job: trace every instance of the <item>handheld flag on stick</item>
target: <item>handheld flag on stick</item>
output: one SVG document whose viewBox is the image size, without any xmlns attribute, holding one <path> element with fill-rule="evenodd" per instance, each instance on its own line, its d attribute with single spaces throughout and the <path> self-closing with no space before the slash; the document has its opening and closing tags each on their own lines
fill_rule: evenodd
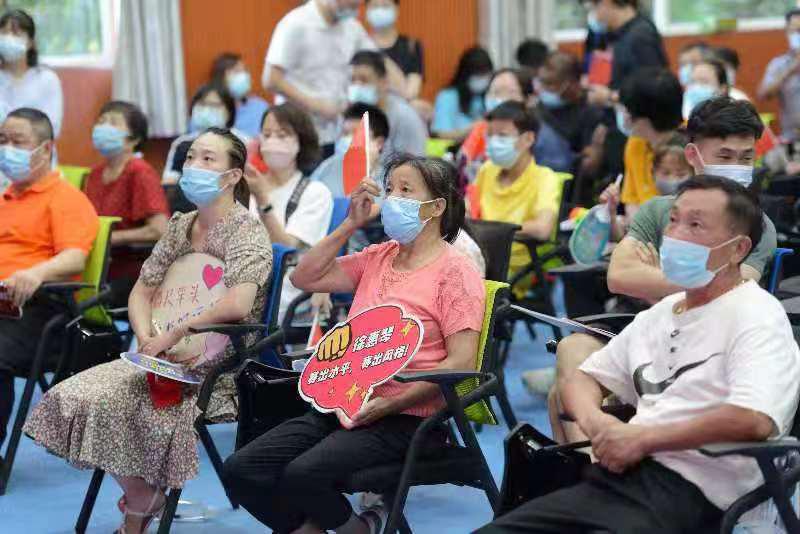
<svg viewBox="0 0 800 534">
<path fill-rule="evenodd" d="M 344 155 L 342 173 L 344 195 L 348 196 L 352 193 L 365 176 L 369 176 L 370 171 L 369 166 L 370 155 L 369 152 L 369 117 L 368 113 L 364 113 L 361 122 L 353 134 L 350 146 Z"/>
</svg>

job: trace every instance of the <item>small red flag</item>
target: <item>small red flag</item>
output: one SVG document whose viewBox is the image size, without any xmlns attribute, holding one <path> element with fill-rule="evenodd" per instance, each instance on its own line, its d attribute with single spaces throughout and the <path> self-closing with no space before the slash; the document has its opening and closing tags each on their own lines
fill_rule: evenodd
<svg viewBox="0 0 800 534">
<path fill-rule="evenodd" d="M 363 179 L 369 175 L 369 118 L 368 113 L 365 113 L 359 125 L 353 134 L 351 143 L 343 158 L 342 178 L 343 182 L 343 190 L 345 195 L 349 196 Z"/>
<path fill-rule="evenodd" d="M 324 333 L 321 328 L 320 323 L 320 311 L 318 310 L 314 315 L 308 341 L 307 344 L 307 348 L 315 348 L 318 343 L 323 336 Z"/>
<path fill-rule="evenodd" d="M 461 154 L 465 155 L 468 161 L 473 161 L 480 157 L 481 158 L 485 156 L 486 149 L 488 128 L 488 121 L 482 120 L 476 123 L 462 144 L 460 151 Z"/>
<path fill-rule="evenodd" d="M 766 126 L 760 139 L 755 143 L 756 158 L 761 157 L 777 146 L 780 142 L 778 138 L 772 130 L 770 126 Z"/>
<path fill-rule="evenodd" d="M 591 85 L 600 85 L 607 86 L 610 84 L 612 76 L 613 54 L 607 51 L 594 50 L 591 55 L 588 76 L 588 80 Z"/>
</svg>

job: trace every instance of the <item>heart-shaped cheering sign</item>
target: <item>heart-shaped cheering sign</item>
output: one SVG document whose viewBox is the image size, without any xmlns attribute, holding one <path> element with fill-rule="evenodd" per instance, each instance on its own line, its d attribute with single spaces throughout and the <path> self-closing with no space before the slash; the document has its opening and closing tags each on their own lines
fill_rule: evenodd
<svg viewBox="0 0 800 534">
<path fill-rule="evenodd" d="M 299 394 L 320 412 L 330 412 L 340 408 L 351 419 L 369 399 L 375 387 L 389 380 L 409 363 L 418 350 L 424 334 L 423 324 L 415 317 L 406 315 L 401 307 L 396 305 L 382 305 L 365 310 L 343 323 L 339 323 L 325 334 L 317 345 L 298 382 Z"/>
</svg>

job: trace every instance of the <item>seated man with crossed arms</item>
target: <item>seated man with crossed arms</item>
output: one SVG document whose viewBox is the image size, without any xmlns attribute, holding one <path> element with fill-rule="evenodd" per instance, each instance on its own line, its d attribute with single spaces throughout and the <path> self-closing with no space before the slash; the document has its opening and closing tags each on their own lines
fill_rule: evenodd
<svg viewBox="0 0 800 534">
<path fill-rule="evenodd" d="M 607 531 L 617 533 L 647 532 L 651 533 L 696 532 L 715 522 L 734 501 L 764 482 L 755 460 L 739 456 L 710 458 L 695 449 L 716 442 L 758 441 L 787 436 L 796 410 L 800 385 L 800 351 L 793 338 L 789 321 L 780 303 L 753 280 L 745 278 L 739 267 L 763 232 L 762 212 L 755 197 L 740 184 L 720 177 L 701 175 L 684 183 L 670 211 L 670 219 L 660 251 L 661 267 L 667 280 L 682 289 L 637 315 L 630 325 L 582 364 L 561 391 L 564 407 L 591 441 L 598 463 L 591 466 L 580 483 L 526 503 L 478 531 L 482 533 Z M 601 400 L 610 391 L 637 408 L 637 414 L 627 424 L 601 411 Z"/>
</svg>

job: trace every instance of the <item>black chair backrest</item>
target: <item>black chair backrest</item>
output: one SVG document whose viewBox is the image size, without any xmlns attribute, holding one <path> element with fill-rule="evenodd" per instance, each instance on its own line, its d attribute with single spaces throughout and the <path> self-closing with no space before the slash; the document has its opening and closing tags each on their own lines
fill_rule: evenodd
<svg viewBox="0 0 800 534">
<path fill-rule="evenodd" d="M 515 224 L 474 219 L 468 219 L 466 223 L 472 236 L 484 253 L 486 261 L 486 280 L 507 281 L 511 251 L 514 235 L 522 228 Z"/>
</svg>

